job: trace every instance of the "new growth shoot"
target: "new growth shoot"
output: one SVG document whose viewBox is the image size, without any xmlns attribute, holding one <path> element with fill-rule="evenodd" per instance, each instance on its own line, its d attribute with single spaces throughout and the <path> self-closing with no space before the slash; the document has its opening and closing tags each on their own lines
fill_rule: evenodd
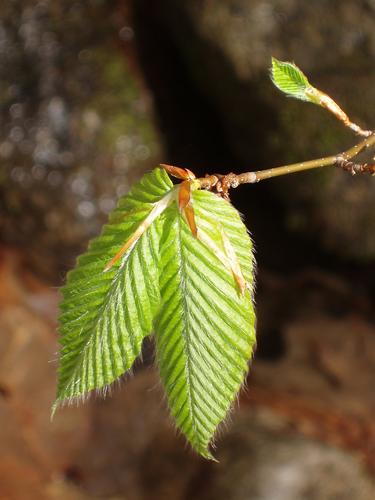
<svg viewBox="0 0 375 500">
<path fill-rule="evenodd" d="M 201 188 L 215 191 L 225 198 L 229 197 L 229 188 L 235 188 L 243 184 L 251 184 L 274 177 L 330 166 L 336 166 L 354 175 L 367 173 L 375 176 L 375 162 L 363 163 L 355 163 L 350 161 L 364 151 L 370 149 L 375 146 L 375 135 L 374 131 L 362 129 L 359 125 L 352 122 L 348 116 L 331 97 L 311 85 L 307 78 L 295 64 L 288 62 L 283 62 L 272 58 L 271 78 L 276 87 L 288 96 L 318 105 L 328 110 L 340 121 L 357 135 L 364 137 L 359 143 L 347 150 L 337 154 L 312 160 L 299 162 L 294 164 L 284 165 L 260 171 L 252 171 L 239 174 L 230 173 L 225 175 L 209 175 L 198 180 Z"/>
</svg>

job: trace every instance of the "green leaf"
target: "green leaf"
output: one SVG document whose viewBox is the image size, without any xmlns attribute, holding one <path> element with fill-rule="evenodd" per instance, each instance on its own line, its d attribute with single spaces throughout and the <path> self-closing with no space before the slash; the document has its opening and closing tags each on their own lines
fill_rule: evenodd
<svg viewBox="0 0 375 500">
<path fill-rule="evenodd" d="M 160 218 L 155 220 L 150 226 L 108 272 L 103 272 L 107 263 L 133 234 L 159 201 L 174 187 L 164 169 L 157 169 L 142 178 L 141 182 L 134 186 L 128 195 L 120 199 L 117 209 L 111 214 L 108 225 L 104 227 L 101 235 L 90 243 L 88 251 L 79 258 L 75 269 L 68 273 L 66 285 L 62 289 L 63 298 L 59 323 L 61 349 L 57 397 L 55 408 L 60 402 L 84 395 L 94 389 L 105 388 L 130 368 L 140 352 L 143 338 L 151 333 L 153 319 L 160 302 L 160 296 L 158 282 L 158 262 L 160 226 Z"/>
<path fill-rule="evenodd" d="M 317 96 L 318 91 L 310 84 L 307 78 L 304 74 L 294 63 L 288 62 L 283 62 L 273 58 L 272 59 L 271 78 L 275 86 L 280 90 L 289 96 L 298 99 L 319 104 L 318 95 Z"/>
<path fill-rule="evenodd" d="M 119 204 L 99 237 L 90 244 L 87 252 L 79 258 L 76 269 L 69 273 L 62 294 L 60 325 L 61 352 L 57 398 L 54 409 L 61 402 L 85 395 L 93 389 L 105 388 L 131 367 L 140 352 L 143 339 L 154 329 L 158 362 L 172 413 L 178 426 L 199 454 L 213 459 L 209 446 L 219 425 L 225 417 L 244 380 L 255 342 L 255 317 L 252 299 L 253 287 L 253 262 L 251 241 L 237 211 L 227 202 L 213 193 L 198 190 L 199 182 L 192 179 L 174 187 L 165 171 L 157 169 L 144 177 Z"/>
<path fill-rule="evenodd" d="M 253 277 L 253 262 L 251 241 L 237 211 L 226 201 L 207 191 L 194 191 L 192 200 L 198 229 L 198 239 L 194 238 L 185 220 L 180 214 L 175 203 L 163 213 L 164 227 L 160 243 L 160 288 L 162 303 L 155 325 L 157 355 L 161 376 L 168 398 L 170 408 L 178 427 L 185 435 L 195 450 L 205 457 L 212 458 L 209 445 L 219 424 L 225 417 L 244 379 L 255 343 L 255 317 L 252 299 Z M 219 258 L 224 252 L 223 231 L 231 243 L 248 286 L 242 295 L 232 273 Z M 214 247 L 221 250 L 215 254 Z"/>
</svg>

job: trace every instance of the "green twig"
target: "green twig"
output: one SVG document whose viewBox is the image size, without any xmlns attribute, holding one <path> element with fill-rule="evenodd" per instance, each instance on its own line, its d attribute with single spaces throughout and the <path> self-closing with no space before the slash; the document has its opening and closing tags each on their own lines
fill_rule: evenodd
<svg viewBox="0 0 375 500">
<path fill-rule="evenodd" d="M 355 164 L 349 161 L 366 149 L 372 148 L 375 144 L 375 133 L 374 133 L 349 149 L 339 154 L 313 160 L 271 168 L 266 170 L 254 171 L 237 174 L 231 173 L 224 175 L 217 174 L 198 179 L 202 189 L 213 189 L 227 197 L 228 189 L 237 187 L 242 184 L 251 184 L 256 183 L 262 180 L 313 169 L 320 168 L 327 166 L 337 166 L 354 174 L 359 173 L 366 173 L 375 174 L 375 169 L 373 164 Z M 354 164 L 356 168 L 350 168 Z"/>
</svg>

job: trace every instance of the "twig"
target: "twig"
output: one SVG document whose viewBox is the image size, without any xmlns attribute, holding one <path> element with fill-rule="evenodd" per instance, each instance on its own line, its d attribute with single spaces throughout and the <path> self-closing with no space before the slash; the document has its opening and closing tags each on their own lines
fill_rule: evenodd
<svg viewBox="0 0 375 500">
<path fill-rule="evenodd" d="M 228 192 L 230 188 L 235 188 L 242 184 L 251 184 L 256 183 L 262 180 L 280 176 L 327 166 L 336 166 L 348 171 L 353 175 L 363 173 L 375 174 L 375 168 L 374 164 L 358 164 L 349 161 L 363 151 L 372 147 L 375 145 L 375 133 L 373 133 L 351 148 L 339 154 L 317 159 L 273 168 L 265 170 L 249 172 L 238 174 L 231 173 L 224 175 L 219 174 L 211 175 L 197 179 L 202 189 L 214 190 L 220 194 L 225 198 L 228 198 Z"/>
</svg>

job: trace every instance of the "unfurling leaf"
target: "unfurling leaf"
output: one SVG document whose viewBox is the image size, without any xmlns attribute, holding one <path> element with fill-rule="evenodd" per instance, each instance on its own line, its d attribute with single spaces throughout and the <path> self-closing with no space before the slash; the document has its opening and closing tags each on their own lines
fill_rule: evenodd
<svg viewBox="0 0 375 500">
<path fill-rule="evenodd" d="M 275 86 L 290 97 L 306 101 L 323 107 L 332 113 L 338 119 L 357 133 L 368 136 L 370 133 L 363 130 L 355 124 L 351 122 L 348 116 L 332 98 L 323 92 L 312 86 L 304 74 L 294 63 L 288 62 L 282 62 L 272 57 L 271 78 Z"/>
<path fill-rule="evenodd" d="M 309 89 L 313 88 L 304 74 L 294 63 L 280 61 L 275 58 L 272 58 L 271 78 L 275 86 L 284 93 L 291 97 L 307 101 L 311 101 L 308 91 Z"/>
<path fill-rule="evenodd" d="M 255 343 L 255 317 L 252 299 L 253 287 L 253 261 L 251 241 L 238 213 L 229 202 L 210 192 L 199 190 L 193 173 L 175 172 L 185 180 L 179 185 L 174 187 L 165 170 L 157 169 L 144 177 L 119 204 L 99 237 L 90 244 L 87 252 L 79 258 L 76 269 L 68 274 L 61 305 L 60 330 L 61 351 L 57 399 L 55 405 L 107 386 L 129 369 L 140 352 L 143 339 L 154 331 L 158 364 L 172 414 L 177 425 L 197 452 L 211 459 L 210 445 L 218 425 L 224 419 L 244 380 Z"/>
</svg>

